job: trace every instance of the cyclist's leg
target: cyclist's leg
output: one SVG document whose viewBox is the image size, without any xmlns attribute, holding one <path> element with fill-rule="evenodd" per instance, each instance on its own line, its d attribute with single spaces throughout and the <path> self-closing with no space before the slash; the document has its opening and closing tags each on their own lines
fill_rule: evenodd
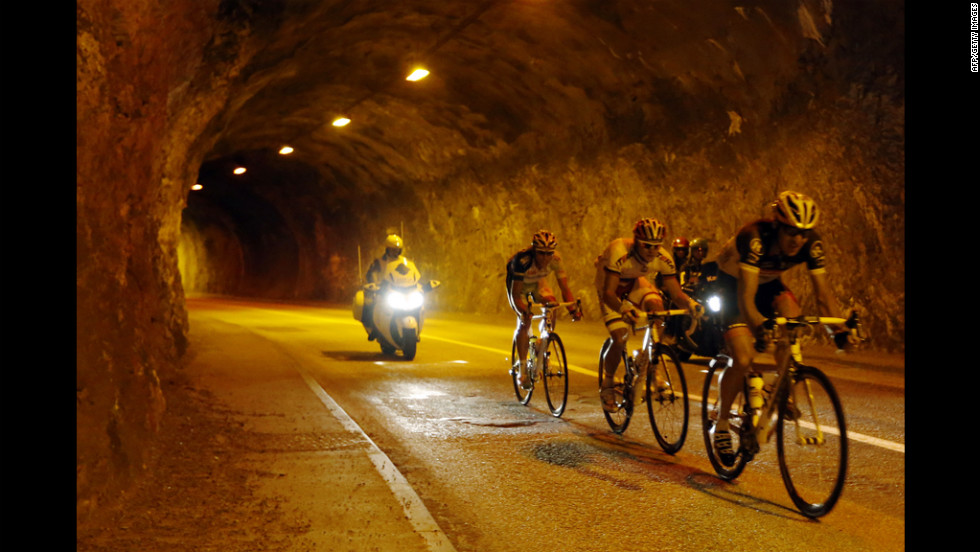
<svg viewBox="0 0 980 552">
<path fill-rule="evenodd" d="M 515 337 L 517 344 L 517 349 L 522 368 L 526 365 L 527 357 L 531 318 L 530 314 L 519 310 L 517 306 L 510 290 L 508 290 L 507 297 L 510 305 L 517 317 L 517 327 L 515 331 Z M 533 287 L 521 285 L 520 294 L 525 297 L 529 291 L 533 291 Z"/>
<path fill-rule="evenodd" d="M 774 292 L 775 296 L 772 303 L 775 312 L 782 316 L 790 318 L 800 316 L 803 312 L 793 292 L 780 281 L 779 286 Z M 797 362 L 802 362 L 802 356 L 799 341 L 792 344 L 792 355 Z"/>
<path fill-rule="evenodd" d="M 619 365 L 628 340 L 629 334 L 628 326 L 620 314 L 607 307 L 600 297 L 600 309 L 602 317 L 611 338 L 610 347 L 606 350 L 602 359 L 602 375 L 600 389 L 600 398 L 606 410 L 615 409 L 616 403 L 614 388 L 614 381 L 616 372 Z"/>
</svg>

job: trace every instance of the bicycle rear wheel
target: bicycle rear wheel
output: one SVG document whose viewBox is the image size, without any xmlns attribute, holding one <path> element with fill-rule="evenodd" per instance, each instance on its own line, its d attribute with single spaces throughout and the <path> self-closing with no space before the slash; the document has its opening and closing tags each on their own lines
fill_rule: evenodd
<svg viewBox="0 0 980 552">
<path fill-rule="evenodd" d="M 792 501 L 803 514 L 811 518 L 823 516 L 833 508 L 841 495 L 846 475 L 848 450 L 846 430 L 842 406 L 834 388 L 825 374 L 813 367 L 798 366 L 788 393 L 782 397 L 776 429 L 778 456 L 781 474 Z"/>
<path fill-rule="evenodd" d="M 519 371 L 519 356 L 517 350 L 516 335 L 512 342 L 512 350 L 510 358 L 511 364 L 511 368 L 510 372 L 515 393 L 519 402 L 523 405 L 528 404 L 533 393 L 533 387 L 525 391 L 521 386 L 518 380 Z M 530 350 L 528 357 L 533 358 Z"/>
<path fill-rule="evenodd" d="M 645 397 L 648 412 L 653 432 L 662 449 L 669 454 L 674 454 L 681 449 L 686 438 L 689 420 L 689 407 L 686 380 L 676 353 L 670 346 L 657 345 L 656 361 L 647 371 Z"/>
<path fill-rule="evenodd" d="M 626 369 L 627 357 L 624 351 L 615 372 L 614 379 L 616 387 L 616 408 L 612 413 L 603 408 L 603 414 L 613 432 L 621 435 L 628 426 L 633 413 L 632 385 L 627 385 L 624 379 Z M 602 387 L 604 367 L 603 358 L 606 352 L 612 343 L 612 338 L 607 338 L 602 347 L 599 358 L 598 371 L 599 377 L 598 381 L 600 392 Z"/>
<path fill-rule="evenodd" d="M 542 374 L 545 387 L 546 398 L 552 415 L 559 418 L 564 412 L 567 400 L 568 388 L 568 371 L 564 348 L 558 334 L 553 333 L 548 338 L 549 344 L 544 356 L 544 363 Z"/>
<path fill-rule="evenodd" d="M 735 460 L 733 466 L 725 466 L 716 453 L 713 444 L 713 429 L 719 418 L 720 400 L 720 379 L 727 365 L 728 357 L 718 356 L 711 364 L 705 378 L 702 394 L 701 416 L 703 437 L 708 458 L 719 477 L 727 481 L 735 479 L 744 469 L 751 456 L 741 445 L 741 435 L 749 429 L 743 427 L 743 418 L 742 413 L 746 408 L 746 394 L 743 385 L 730 406 L 728 418 L 733 447 L 736 452 Z"/>
</svg>

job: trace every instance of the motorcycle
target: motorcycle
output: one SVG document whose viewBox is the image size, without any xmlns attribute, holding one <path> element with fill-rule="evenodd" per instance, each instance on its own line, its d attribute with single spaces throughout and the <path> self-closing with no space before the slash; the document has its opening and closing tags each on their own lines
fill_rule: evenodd
<svg viewBox="0 0 980 552">
<path fill-rule="evenodd" d="M 424 304 L 424 296 L 439 286 L 441 282 L 434 280 L 420 283 L 421 275 L 413 262 L 403 256 L 385 265 L 379 284 L 371 283 L 366 284 L 355 295 L 353 309 L 354 318 L 362 323 L 369 334 L 369 340 L 377 340 L 383 354 L 392 355 L 401 350 L 405 360 L 413 360 L 416 355 L 422 327 Z M 370 320 L 364 321 L 365 304 L 369 306 Z"/>
<path fill-rule="evenodd" d="M 685 362 L 695 355 L 712 358 L 724 351 L 725 345 L 723 334 L 722 315 L 724 307 L 721 294 L 717 290 L 717 282 L 718 267 L 716 262 L 704 263 L 695 284 L 684 284 L 683 289 L 688 296 L 704 306 L 704 312 L 697 326 L 689 335 L 690 339 L 697 347 L 677 347 L 678 356 Z M 675 332 L 680 332 L 690 328 L 676 328 Z"/>
</svg>

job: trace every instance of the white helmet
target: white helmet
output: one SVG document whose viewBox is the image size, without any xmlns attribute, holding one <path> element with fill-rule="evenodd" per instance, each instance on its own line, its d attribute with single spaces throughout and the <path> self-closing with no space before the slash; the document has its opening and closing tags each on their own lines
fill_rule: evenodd
<svg viewBox="0 0 980 552">
<path fill-rule="evenodd" d="M 775 219 L 786 225 L 801 229 L 810 229 L 815 227 L 819 214 L 816 204 L 811 198 L 801 193 L 790 191 L 782 191 L 772 205 Z"/>
<path fill-rule="evenodd" d="M 658 244 L 662 243 L 665 235 L 666 229 L 665 225 L 656 219 L 648 218 L 638 220 L 634 226 L 633 233 L 635 238 L 642 241 L 651 242 Z"/>
<path fill-rule="evenodd" d="M 403 245 L 403 241 L 398 235 L 394 234 L 389 234 L 386 238 L 385 243 L 385 247 L 388 248 L 402 249 Z"/>
<path fill-rule="evenodd" d="M 555 250 L 557 245 L 557 239 L 552 232 L 545 230 L 540 230 L 534 234 L 532 238 L 532 245 L 535 250 L 545 252 L 550 252 Z"/>
</svg>

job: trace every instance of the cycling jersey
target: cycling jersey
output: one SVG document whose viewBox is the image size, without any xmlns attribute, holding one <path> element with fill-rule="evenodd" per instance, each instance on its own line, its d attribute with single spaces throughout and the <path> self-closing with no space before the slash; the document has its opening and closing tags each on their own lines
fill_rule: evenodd
<svg viewBox="0 0 980 552">
<path fill-rule="evenodd" d="M 787 256 L 777 251 L 777 230 L 771 219 L 760 219 L 745 226 L 732 238 L 722 246 L 717 260 L 720 270 L 737 278 L 740 268 L 759 273 L 759 283 L 764 284 L 778 279 L 783 272 L 797 265 L 805 263 L 811 273 L 821 273 L 825 271 L 825 250 L 819 234 L 811 229 L 807 240 L 796 255 Z"/>
<path fill-rule="evenodd" d="M 667 249 L 658 245 L 656 253 L 651 261 L 644 261 L 633 249 L 633 239 L 627 238 L 618 238 L 610 243 L 595 261 L 596 268 L 595 285 L 601 296 L 603 291 L 606 272 L 618 273 L 621 282 L 617 290 L 617 296 L 621 298 L 632 289 L 638 279 L 645 278 L 651 282 L 658 274 L 664 277 L 676 277 L 676 267 L 673 259 Z"/>
<path fill-rule="evenodd" d="M 567 277 L 560 254 L 556 251 L 545 269 L 539 269 L 535 262 L 535 253 L 533 247 L 517 252 L 509 259 L 506 266 L 507 276 L 506 281 L 507 289 L 510 290 L 513 281 L 523 281 L 525 291 L 531 289 L 553 272 L 559 279 Z"/>
</svg>

